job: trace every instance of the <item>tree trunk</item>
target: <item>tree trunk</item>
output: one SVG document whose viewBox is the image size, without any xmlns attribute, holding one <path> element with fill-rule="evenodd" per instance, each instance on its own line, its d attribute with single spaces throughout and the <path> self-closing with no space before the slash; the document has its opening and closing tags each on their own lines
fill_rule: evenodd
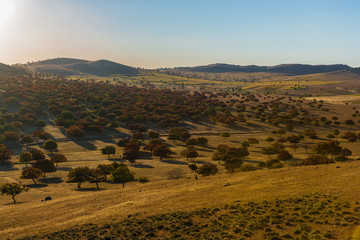
<svg viewBox="0 0 360 240">
<path fill-rule="evenodd" d="M 77 188 L 78 187 L 80 190 L 81 186 L 81 182 L 78 182 Z"/>
<path fill-rule="evenodd" d="M 124 188 L 125 182 L 121 183 L 123 184 L 123 188 Z"/>
<path fill-rule="evenodd" d="M 99 190 L 100 189 L 97 181 L 96 183 L 97 189 Z"/>
<path fill-rule="evenodd" d="M 14 204 L 16 204 L 15 195 L 12 195 L 12 197 Z"/>
<path fill-rule="evenodd" d="M 44 172 L 43 177 L 44 178 L 45 178 L 46 172 Z"/>
<path fill-rule="evenodd" d="M 36 183 L 35 178 L 32 178 L 32 179 L 34 183 L 35 185 Z"/>
</svg>

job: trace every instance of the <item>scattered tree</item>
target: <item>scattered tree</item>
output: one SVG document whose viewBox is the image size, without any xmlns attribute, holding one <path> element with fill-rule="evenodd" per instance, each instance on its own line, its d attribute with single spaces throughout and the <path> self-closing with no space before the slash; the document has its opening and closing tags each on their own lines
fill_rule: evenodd
<svg viewBox="0 0 360 240">
<path fill-rule="evenodd" d="M 124 188 L 125 183 L 136 180 L 135 179 L 135 173 L 131 171 L 130 170 L 126 164 L 120 164 L 120 166 L 115 169 L 112 173 L 111 178 L 114 183 L 122 183 Z"/>
<path fill-rule="evenodd" d="M 89 180 L 89 176 L 90 168 L 88 167 L 77 167 L 69 171 L 68 176 L 68 183 L 77 183 L 77 187 L 80 189 L 82 183 L 87 181 Z"/>
<path fill-rule="evenodd" d="M 62 154 L 54 154 L 51 158 L 50 160 L 55 163 L 56 163 L 56 167 L 58 167 L 58 164 L 61 163 L 66 162 L 67 160 L 67 158 Z"/>
<path fill-rule="evenodd" d="M 168 175 L 168 179 L 175 179 L 177 180 L 184 177 L 184 173 L 182 169 L 178 168 L 175 168 L 171 170 L 166 174 Z"/>
<path fill-rule="evenodd" d="M 51 153 L 52 151 L 57 149 L 58 145 L 55 141 L 51 140 L 48 140 L 41 146 L 45 149 L 50 151 Z"/>
<path fill-rule="evenodd" d="M 194 177 L 197 181 L 198 178 L 197 173 L 198 168 L 196 164 L 189 164 L 188 166 L 191 171 L 193 172 L 194 176 Z"/>
<path fill-rule="evenodd" d="M 108 146 L 110 145 L 106 146 L 103 148 L 101 148 L 101 153 L 105 155 L 108 155 L 108 159 L 109 158 L 111 153 L 113 156 L 116 152 L 116 150 L 114 146 Z"/>
<path fill-rule="evenodd" d="M 204 176 L 215 175 L 217 172 L 218 174 L 218 169 L 216 165 L 214 164 L 204 164 L 198 169 L 197 173 Z"/>
<path fill-rule="evenodd" d="M 33 157 L 31 153 L 29 152 L 25 152 L 21 154 L 19 160 L 21 163 L 25 163 L 26 168 L 27 167 L 27 163 L 31 162 L 33 159 Z"/>
<path fill-rule="evenodd" d="M 43 173 L 43 177 L 45 177 L 46 173 L 55 172 L 57 171 L 57 169 L 53 162 L 49 160 L 45 159 L 44 160 L 40 160 L 36 161 L 33 165 L 34 168 L 36 168 L 40 169 Z"/>
<path fill-rule="evenodd" d="M 15 183 L 7 183 L 2 185 L 0 189 L 1 191 L 1 195 L 11 195 L 13 200 L 13 203 L 16 204 L 15 196 L 25 191 L 28 191 L 29 189 L 22 185 L 22 184 L 14 182 Z"/>
<path fill-rule="evenodd" d="M 29 167 L 30 168 L 23 169 L 21 176 L 22 179 L 32 179 L 34 183 L 35 184 L 36 184 L 36 180 L 34 179 L 41 177 L 43 173 L 42 172 L 41 170 L 37 168 Z"/>
</svg>

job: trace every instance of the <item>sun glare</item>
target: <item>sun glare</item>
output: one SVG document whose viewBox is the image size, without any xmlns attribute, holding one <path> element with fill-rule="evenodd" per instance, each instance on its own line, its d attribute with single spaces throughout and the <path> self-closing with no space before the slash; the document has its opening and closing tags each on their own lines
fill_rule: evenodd
<svg viewBox="0 0 360 240">
<path fill-rule="evenodd" d="M 4 20 L 8 17 L 12 15 L 14 12 L 14 7 L 11 0 L 0 0 L 0 20 Z"/>
</svg>

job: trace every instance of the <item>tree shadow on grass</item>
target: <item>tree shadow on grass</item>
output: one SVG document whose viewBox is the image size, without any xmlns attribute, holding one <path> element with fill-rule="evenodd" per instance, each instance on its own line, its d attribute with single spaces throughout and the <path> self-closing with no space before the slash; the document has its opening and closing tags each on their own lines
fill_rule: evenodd
<svg viewBox="0 0 360 240">
<path fill-rule="evenodd" d="M 213 163 L 213 162 L 199 161 L 194 161 L 196 162 L 192 162 L 190 163 L 201 164 L 206 164 Z"/>
<path fill-rule="evenodd" d="M 107 190 L 100 187 L 100 189 L 98 189 L 95 187 L 89 187 L 87 188 L 80 188 L 80 189 L 78 188 L 73 190 L 81 192 L 98 191 L 100 191 Z"/>
<path fill-rule="evenodd" d="M 132 165 L 129 165 L 135 168 L 153 168 L 155 167 L 150 165 L 144 164 L 136 164 Z"/>
<path fill-rule="evenodd" d="M 213 152 L 213 150 L 205 149 L 197 149 L 198 152 Z"/>
<path fill-rule="evenodd" d="M 32 184 L 26 185 L 26 187 L 31 188 L 41 188 L 46 187 L 49 185 L 42 183 L 35 183 L 37 184 Z"/>
<path fill-rule="evenodd" d="M 188 163 L 186 162 L 176 160 L 166 159 L 164 161 L 164 158 L 161 162 L 172 164 L 181 165 L 188 165 Z"/>
<path fill-rule="evenodd" d="M 4 163 L 0 163 L 0 171 L 9 171 L 18 170 L 18 168 L 15 168 L 10 162 L 6 162 Z"/>
<path fill-rule="evenodd" d="M 77 139 L 73 139 L 73 142 L 78 145 L 88 150 L 97 150 L 97 147 L 93 144 L 86 140 Z"/>
<path fill-rule="evenodd" d="M 73 168 L 69 167 L 58 167 L 57 170 L 62 171 L 69 171 Z"/>
<path fill-rule="evenodd" d="M 16 205 L 24 203 L 25 202 L 18 202 L 17 200 L 16 204 L 12 203 L 14 202 L 3 204 L 8 206 L 11 205 Z"/>
<path fill-rule="evenodd" d="M 141 151 L 140 152 L 140 158 L 143 159 L 150 159 L 152 157 L 152 153 L 151 152 Z"/>
<path fill-rule="evenodd" d="M 37 181 L 39 182 L 51 184 L 56 184 L 61 183 L 63 182 L 62 178 L 58 177 L 54 177 L 50 178 L 42 178 Z"/>
</svg>

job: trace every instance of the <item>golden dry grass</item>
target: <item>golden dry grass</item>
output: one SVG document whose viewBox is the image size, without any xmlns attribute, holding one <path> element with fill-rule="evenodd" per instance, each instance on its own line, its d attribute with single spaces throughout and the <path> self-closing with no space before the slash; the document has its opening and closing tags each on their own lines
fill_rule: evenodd
<svg viewBox="0 0 360 240">
<path fill-rule="evenodd" d="M 341 197 L 342 199 L 354 202 L 359 200 L 360 162 L 349 162 L 345 163 L 316 166 L 286 168 L 273 171 L 261 170 L 255 172 L 239 173 L 231 175 L 225 174 L 201 178 L 197 181 L 193 179 L 171 180 L 163 180 L 151 182 L 143 185 L 135 182 L 127 184 L 124 190 L 120 185 L 102 184 L 105 190 L 97 191 L 76 191 L 73 186 L 56 187 L 62 192 L 54 196 L 54 200 L 46 202 L 40 202 L 40 197 L 48 192 L 39 193 L 24 193 L 18 197 L 20 204 L 1 205 L 0 215 L 7 217 L 2 219 L 0 229 L 2 233 L 2 238 L 12 238 L 64 229 L 74 225 L 89 222 L 104 222 L 124 217 L 130 214 L 148 215 L 179 210 L 192 210 L 196 208 L 219 206 L 237 200 L 243 201 L 256 200 L 269 200 L 317 192 Z M 344 232 L 343 236 L 349 237 L 352 233 Z"/>
</svg>

